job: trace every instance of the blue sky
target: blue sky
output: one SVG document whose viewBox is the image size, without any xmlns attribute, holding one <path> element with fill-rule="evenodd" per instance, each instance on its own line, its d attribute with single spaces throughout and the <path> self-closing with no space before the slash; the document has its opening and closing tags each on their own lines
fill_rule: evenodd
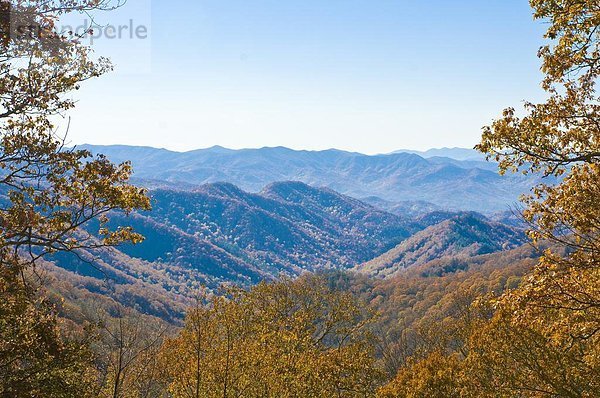
<svg viewBox="0 0 600 398">
<path fill-rule="evenodd" d="M 541 99 L 539 61 L 535 55 L 542 42 L 543 24 L 532 19 L 527 0 L 429 0 L 361 1 L 357 0 L 249 1 L 228 0 L 164 1 L 132 0 L 118 12 L 96 16 L 102 24 L 131 19 L 150 28 L 149 39 L 99 40 L 95 47 L 96 53 L 112 57 L 117 71 L 86 84 L 76 94 L 79 104 L 71 113 L 70 142 L 75 143 L 150 145 L 182 151 L 218 145 L 234 148 L 282 145 L 299 149 L 326 149 L 331 147 L 368 153 L 383 153 L 402 148 L 419 149 L 447 146 L 471 147 L 477 142 L 481 127 L 491 121 L 506 106 L 517 106 L 524 100 Z"/>
</svg>

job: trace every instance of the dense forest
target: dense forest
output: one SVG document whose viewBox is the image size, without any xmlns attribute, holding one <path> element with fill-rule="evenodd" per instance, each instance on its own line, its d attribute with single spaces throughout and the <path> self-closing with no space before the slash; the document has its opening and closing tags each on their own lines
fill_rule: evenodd
<svg viewBox="0 0 600 398">
<path fill-rule="evenodd" d="M 522 200 L 528 243 L 519 234 L 520 230 L 473 214 L 434 215 L 431 225 L 424 219 L 414 223 L 327 190 L 314 189 L 302 184 L 277 184 L 253 196 L 227 184 L 209 186 L 195 195 L 160 191 L 184 200 L 159 202 L 156 219 L 139 216 L 153 212 L 148 191 L 131 183 L 131 163 L 115 163 L 86 149 L 67 148 L 57 131 L 56 118 L 76 106 L 70 94 L 86 81 L 112 70 L 109 60 L 98 58 L 70 32 L 55 32 L 56 21 L 70 13 L 112 9 L 115 5 L 103 0 L 0 0 L 0 187 L 0 397 L 599 397 L 600 389 L 600 98 L 595 90 L 600 70 L 600 3 L 596 0 L 530 0 L 534 18 L 546 22 L 546 45 L 539 50 L 547 99 L 541 103 L 526 103 L 523 110 L 508 108 L 484 130 L 477 149 L 499 164 L 499 173 L 519 173 L 543 177 Z M 134 280 L 125 270 L 129 259 L 115 247 L 125 247 L 133 255 L 146 234 L 157 252 L 165 242 L 155 220 L 172 213 L 189 214 L 192 203 L 194 217 L 172 227 L 187 254 L 222 255 L 231 265 L 223 270 L 238 278 L 217 284 L 219 275 L 190 284 L 182 265 L 168 279 L 160 268 L 145 270 L 148 261 L 137 260 L 128 265 L 146 275 L 143 281 Z M 290 241 L 268 240 L 256 243 L 238 231 L 278 227 Z M 76 274 L 57 266 L 56 258 L 68 258 L 87 272 Z M 232 225 L 216 217 L 225 208 L 246 223 Z M 91 276 L 108 272 L 101 264 L 123 262 L 100 282 Z M 213 240 L 200 247 L 194 224 Z M 300 239 L 311 245 L 303 258 L 293 244 Z M 325 213 L 316 198 L 336 203 Z M 255 264 L 266 259 L 273 263 L 273 270 L 265 270 Z M 194 256 L 178 253 L 179 263 L 192 262 Z M 293 277 L 276 273 L 293 270 Z"/>
</svg>

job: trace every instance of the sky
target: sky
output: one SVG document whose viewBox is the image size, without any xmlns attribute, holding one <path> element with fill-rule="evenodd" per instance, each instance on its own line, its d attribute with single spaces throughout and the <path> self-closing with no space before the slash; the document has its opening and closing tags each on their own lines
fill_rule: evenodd
<svg viewBox="0 0 600 398">
<path fill-rule="evenodd" d="M 251 148 L 275 146 L 314 150 L 334 148 L 372 154 L 404 149 L 422 150 L 437 147 L 471 147 L 477 143 L 481 130 L 509 106 L 519 107 L 524 100 L 538 101 L 543 98 L 537 51 L 542 44 L 543 22 L 533 21 L 527 0 L 364 0 L 209 0 L 130 0 L 120 10 L 93 15 L 99 25 L 143 27 L 146 35 L 130 36 L 127 29 L 117 39 L 98 38 L 92 46 L 96 54 L 111 58 L 116 67 L 114 72 L 85 83 L 73 96 L 79 103 L 69 114 L 70 122 L 68 137 L 70 143 L 145 145 L 183 151 L 219 145 L 231 148 Z M 68 23 L 78 24 L 78 16 Z"/>
</svg>

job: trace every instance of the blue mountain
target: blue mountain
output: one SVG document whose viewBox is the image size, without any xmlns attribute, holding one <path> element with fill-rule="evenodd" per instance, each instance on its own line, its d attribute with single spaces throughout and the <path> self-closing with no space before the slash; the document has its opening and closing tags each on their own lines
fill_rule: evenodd
<svg viewBox="0 0 600 398">
<path fill-rule="evenodd" d="M 257 192 L 270 183 L 281 181 L 299 181 L 314 186 L 329 188 L 346 195 L 359 198 L 376 197 L 389 202 L 426 202 L 443 209 L 468 210 L 490 213 L 505 210 L 533 185 L 532 177 L 517 175 L 499 176 L 495 164 L 477 160 L 461 160 L 436 156 L 427 159 L 419 155 L 403 152 L 385 155 L 368 155 L 337 150 L 313 151 L 298 151 L 282 147 L 234 150 L 219 147 L 183 152 L 177 152 L 146 147 L 116 146 L 97 146 L 83 145 L 94 153 L 103 153 L 116 162 L 131 160 L 135 171 L 135 183 L 153 188 L 163 188 L 190 191 L 203 184 L 219 182 L 228 182 L 250 192 Z"/>
</svg>

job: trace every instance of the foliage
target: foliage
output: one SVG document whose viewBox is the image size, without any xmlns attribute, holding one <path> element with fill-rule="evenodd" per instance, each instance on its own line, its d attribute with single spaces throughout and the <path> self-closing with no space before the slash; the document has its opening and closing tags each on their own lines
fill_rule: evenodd
<svg viewBox="0 0 600 398">
<path fill-rule="evenodd" d="M 450 213 L 446 214 L 435 212 L 425 216 L 423 221 L 426 226 L 429 220 L 433 223 L 405 240 L 387 252 L 359 266 L 360 271 L 368 273 L 373 276 L 386 277 L 401 273 L 407 268 L 421 265 L 435 259 L 446 256 L 455 256 L 470 257 L 499 251 L 517 247 L 525 242 L 526 237 L 522 230 L 489 220 L 485 216 L 475 213 Z"/>
<path fill-rule="evenodd" d="M 40 298 L 33 284 L 25 277 L 40 259 L 51 253 L 93 249 L 128 242 L 139 242 L 143 238 L 128 227 L 108 228 L 109 214 L 116 210 L 127 213 L 135 209 L 149 209 L 149 201 L 144 191 L 128 184 L 132 169 L 128 163 L 114 165 L 104 156 L 94 156 L 86 150 L 66 149 L 55 124 L 76 102 L 66 94 L 79 88 L 80 83 L 111 70 L 106 59 L 93 59 L 90 49 L 82 45 L 74 33 L 57 31 L 56 23 L 61 17 L 74 12 L 82 13 L 114 7 L 108 0 L 0 0 L 0 283 L 0 395 L 15 397 L 66 397 L 91 395 L 95 386 L 95 377 L 90 368 L 91 354 L 87 343 L 60 332 L 55 311 L 46 299 Z M 92 232 L 92 220 L 96 222 L 96 230 Z"/>
<path fill-rule="evenodd" d="M 504 111 L 503 117 L 484 129 L 481 144 L 477 147 L 499 162 L 501 172 L 519 171 L 563 178 L 557 185 L 542 184 L 534 187 L 532 195 L 524 198 L 528 207 L 523 214 L 532 227 L 530 233 L 535 243 L 546 240 L 556 243 L 554 247 L 546 250 L 533 271 L 518 288 L 489 303 L 497 309 L 489 321 L 472 321 L 468 339 L 457 349 L 447 345 L 443 351 L 410 361 L 400 371 L 395 381 L 381 391 L 389 396 L 567 397 L 596 397 L 600 395 L 600 210 L 598 206 L 600 170 L 600 99 L 595 88 L 600 71 L 600 3 L 594 0 L 530 0 L 535 17 L 550 22 L 546 37 L 551 43 L 540 50 L 545 76 L 543 86 L 550 96 L 543 104 L 526 103 L 526 115 L 520 118 L 512 107 Z M 481 300 L 472 304 L 476 309 Z"/>
<path fill-rule="evenodd" d="M 461 397 L 460 393 L 461 387 L 460 382 L 462 367 L 459 359 L 456 354 L 448 355 L 435 351 L 422 360 L 411 362 L 401 369 L 395 379 L 382 388 L 378 392 L 378 396 L 382 398 L 404 397 L 411 398 L 427 398 L 440 397 L 448 398 Z"/>
<path fill-rule="evenodd" d="M 0 267 L 0 397 L 81 397 L 94 396 L 95 376 L 91 352 L 87 346 L 87 341 L 63 336 L 59 328 L 59 324 L 52 305 L 46 299 L 39 297 L 29 284 L 24 282 L 17 268 Z"/>
<path fill-rule="evenodd" d="M 586 352 L 590 349 L 581 344 L 575 347 L 565 347 L 563 342 L 556 344 L 535 323 L 535 319 L 531 322 L 515 321 L 513 312 L 503 302 L 500 309 L 489 323 L 472 332 L 469 356 L 465 360 L 463 377 L 470 380 L 472 392 L 479 391 L 482 396 L 492 396 L 512 397 L 516 396 L 533 397 L 598 397 L 597 369 L 593 363 L 587 363 Z"/>
<path fill-rule="evenodd" d="M 374 390 L 381 375 L 372 355 L 366 315 L 350 295 L 330 290 L 322 279 L 314 276 L 306 276 L 294 281 L 284 281 L 272 284 L 262 283 L 247 292 L 235 289 L 228 291 L 229 299 L 218 297 L 211 298 L 209 307 L 200 305 L 189 313 L 185 327 L 178 336 L 166 344 L 163 354 L 166 368 L 169 372 L 169 390 L 174 397 L 224 397 L 245 396 L 282 397 L 301 396 L 306 397 L 365 396 Z"/>
<path fill-rule="evenodd" d="M 600 174 L 600 108 L 596 85 L 600 72 L 600 4 L 596 1 L 564 1 L 532 0 L 536 18 L 548 20 L 550 24 L 546 34 L 551 43 L 541 49 L 539 54 L 543 61 L 542 69 L 546 76 L 543 83 L 550 96 L 544 104 L 527 105 L 528 115 L 518 119 L 512 110 L 505 111 L 504 117 L 485 130 L 480 148 L 499 158 L 501 170 L 543 171 L 547 175 L 564 175 L 562 182 L 554 186 L 541 185 L 536 187 L 532 196 L 525 199 L 529 206 L 524 215 L 534 226 L 530 234 L 534 240 L 551 239 L 570 249 L 567 256 L 547 251 L 526 284 L 518 293 L 507 297 L 504 304 L 513 315 L 511 320 L 517 329 L 525 329 L 540 335 L 549 355 L 555 351 L 560 352 L 564 362 L 571 365 L 564 369 L 563 381 L 549 387 L 545 370 L 538 371 L 532 385 L 541 385 L 552 393 L 562 396 L 597 396 L 600 392 L 600 289 L 600 209 L 598 201 Z M 561 390 L 571 385 L 571 393 Z"/>
<path fill-rule="evenodd" d="M 115 318 L 101 312 L 98 314 L 99 336 L 93 347 L 97 358 L 97 367 L 99 371 L 99 397 L 125 398 L 152 397 L 161 396 L 165 391 L 165 387 L 162 382 L 163 370 L 159 361 L 159 351 L 168 327 L 156 319 L 125 309 L 120 308 Z"/>
<path fill-rule="evenodd" d="M 144 191 L 127 184 L 131 171 L 129 163 L 114 165 L 102 156 L 93 157 L 88 151 L 64 148 L 63 140 L 59 139 L 53 121 L 74 106 L 74 101 L 65 94 L 78 89 L 81 82 L 100 75 L 109 70 L 110 66 L 105 59 L 92 60 L 90 50 L 69 33 L 56 31 L 56 21 L 66 14 L 109 7 L 110 3 L 103 0 L 3 1 L 2 50 L 0 54 L 0 192 L 3 196 L 0 212 L 1 227 L 0 246 L 3 256 L 11 253 L 27 254 L 28 261 L 33 262 L 47 253 L 63 250 L 70 251 L 80 248 L 117 244 L 126 241 L 140 241 L 141 237 L 128 228 L 109 230 L 106 226 L 109 212 L 119 209 L 127 212 L 139 208 L 149 208 L 149 203 Z M 91 234 L 81 228 L 94 219 L 100 220 L 99 241 Z"/>
<path fill-rule="evenodd" d="M 436 241 L 425 239 L 414 247 L 424 247 L 423 259 L 415 269 L 381 282 L 337 275 L 309 276 L 258 285 L 247 291 L 232 287 L 219 296 L 201 296 L 189 312 L 183 330 L 162 344 L 163 329 L 148 318 L 121 315 L 101 321 L 95 359 L 86 340 L 61 333 L 55 309 L 28 284 L 25 274 L 40 258 L 58 252 L 81 253 L 125 242 L 139 243 L 141 235 L 108 221 L 115 212 L 150 208 L 144 191 L 129 185 L 130 163 L 116 165 L 85 150 L 65 149 L 53 121 L 75 105 L 65 94 L 78 88 L 81 82 L 110 70 L 107 60 L 97 59 L 68 32 L 55 32 L 56 20 L 68 13 L 111 7 L 105 0 L 0 1 L 2 16 L 0 71 L 0 396 L 82 396 L 143 397 L 170 395 L 174 397 L 329 397 L 378 396 L 387 397 L 600 397 L 600 171 L 600 98 L 594 89 L 600 72 L 600 4 L 595 0 L 530 0 L 537 18 L 549 21 L 548 44 L 540 50 L 547 102 L 527 105 L 522 118 L 512 107 L 484 131 L 479 149 L 499 162 L 501 172 L 516 171 L 560 179 L 557 185 L 539 184 L 525 200 L 528 206 L 524 217 L 533 225 L 530 234 L 535 243 L 552 242 L 528 277 L 520 280 L 531 264 L 531 256 L 510 254 L 432 259 Z M 349 229 L 357 236 L 403 232 L 405 225 L 382 222 L 390 218 L 331 193 L 289 183 L 271 186 L 260 195 L 246 195 L 225 184 L 213 186 L 208 198 L 220 198 L 196 207 L 187 202 L 161 209 L 164 214 L 177 214 L 183 231 L 202 224 L 207 235 L 227 232 L 223 248 L 241 244 L 261 255 L 283 247 L 289 262 L 302 255 L 294 245 L 314 240 L 316 249 L 339 250 L 338 260 L 352 253 L 358 258 L 367 252 L 344 240 Z M 459 222 L 462 234 L 451 234 L 442 246 L 449 255 L 483 253 L 473 240 L 456 238 L 479 236 L 482 222 L 467 224 Z M 225 220 L 222 226 L 189 217 L 189 207 L 199 214 L 223 213 L 222 196 L 229 200 L 233 193 L 246 199 L 243 205 L 234 200 L 227 211 L 244 216 Z M 286 239 L 275 239 L 265 232 L 255 248 L 239 231 L 240 224 L 232 219 L 244 221 L 248 229 L 278 229 Z M 314 219 L 339 240 L 323 241 L 322 229 L 294 228 L 295 220 Z M 382 314 L 375 321 L 352 295 L 360 296 Z M 274 208 L 289 214 L 289 222 L 266 215 L 264 209 Z M 14 23 L 37 27 L 23 36 L 13 32 Z M 353 219 L 362 220 L 371 228 L 359 230 Z M 381 387 L 386 371 L 392 380 Z M 382 331 L 380 340 L 374 339 L 372 331 Z M 156 252 L 168 250 L 162 241 Z M 205 249 L 225 251 L 213 244 Z M 310 258 L 296 264 L 308 265 Z"/>
</svg>

